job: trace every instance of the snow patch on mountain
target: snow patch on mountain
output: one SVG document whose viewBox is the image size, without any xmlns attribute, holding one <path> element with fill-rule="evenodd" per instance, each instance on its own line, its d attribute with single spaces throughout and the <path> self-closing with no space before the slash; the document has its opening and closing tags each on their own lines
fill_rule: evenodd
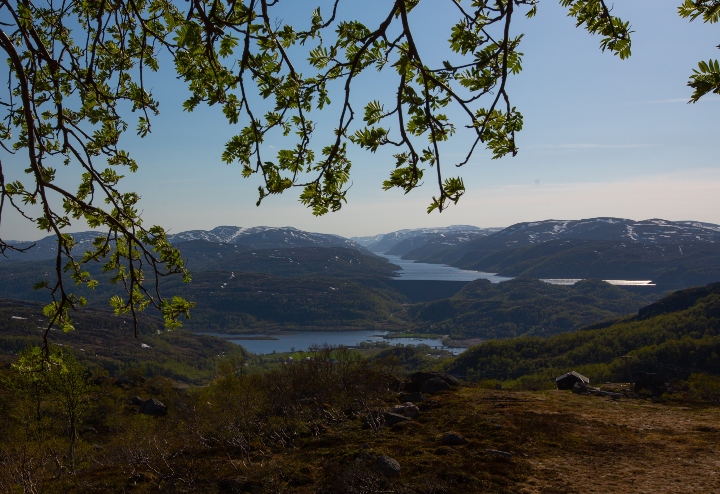
<svg viewBox="0 0 720 494">
<path fill-rule="evenodd" d="M 552 220 L 521 223 L 509 227 L 495 234 L 499 238 L 503 238 L 507 246 L 542 243 L 553 240 L 566 239 L 628 241 L 632 243 L 679 243 L 687 241 L 696 241 L 720 243 L 720 226 L 715 224 L 687 221 L 674 222 L 657 218 L 639 221 L 628 219 L 602 217 L 578 220 Z"/>
</svg>

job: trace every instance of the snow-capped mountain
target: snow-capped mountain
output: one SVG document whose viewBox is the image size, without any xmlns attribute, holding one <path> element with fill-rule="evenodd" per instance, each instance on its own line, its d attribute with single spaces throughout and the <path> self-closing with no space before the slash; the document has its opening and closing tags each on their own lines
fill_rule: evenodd
<svg viewBox="0 0 720 494">
<path fill-rule="evenodd" d="M 456 239 L 451 242 L 454 243 L 468 241 L 479 237 L 486 236 L 502 229 L 498 228 L 480 228 L 475 226 L 465 225 L 453 225 L 447 227 L 408 229 L 401 230 L 385 234 L 368 237 L 351 237 L 352 240 L 366 247 L 373 252 L 387 252 L 402 242 L 412 239 L 417 239 L 413 242 L 405 242 L 409 245 L 410 243 L 420 245 L 432 239 L 446 237 Z"/>
<path fill-rule="evenodd" d="M 238 244 L 257 249 L 270 248 L 325 247 L 345 247 L 359 250 L 361 246 L 351 240 L 337 235 L 308 232 L 289 227 L 269 227 L 263 226 L 246 228 L 233 226 L 219 226 L 210 231 L 200 230 L 194 230 L 168 235 L 169 241 L 174 244 L 194 240 L 204 240 L 215 243 L 229 243 Z"/>
<path fill-rule="evenodd" d="M 690 221 L 670 221 L 661 219 L 637 220 L 603 217 L 578 220 L 549 220 L 534 222 L 518 223 L 496 233 L 492 238 L 497 241 L 502 241 L 508 247 L 542 243 L 547 241 L 571 239 L 580 240 L 596 240 L 654 244 L 662 243 L 705 242 L 720 242 L 720 225 Z"/>
<path fill-rule="evenodd" d="M 174 245 L 193 240 L 204 240 L 212 243 L 237 244 L 253 249 L 265 249 L 315 247 L 344 247 L 367 252 L 362 246 L 346 238 L 336 235 L 307 232 L 290 227 L 253 227 L 247 228 L 232 226 L 220 226 L 208 231 L 204 230 L 194 230 L 168 235 L 169 241 Z M 0 256 L 0 260 L 10 259 L 15 260 L 36 260 L 51 259 L 56 256 L 57 248 L 57 241 L 55 236 L 49 236 L 35 242 L 7 242 L 20 248 L 31 247 L 25 252 L 6 251 L 7 258 Z M 91 246 L 93 240 L 103 234 L 100 232 L 88 231 L 71 234 L 78 244 L 73 252 L 82 252 Z"/>
</svg>

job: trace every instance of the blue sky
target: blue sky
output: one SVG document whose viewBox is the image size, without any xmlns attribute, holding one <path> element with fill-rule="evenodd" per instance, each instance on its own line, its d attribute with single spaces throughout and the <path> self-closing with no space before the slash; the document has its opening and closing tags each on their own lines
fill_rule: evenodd
<svg viewBox="0 0 720 494">
<path fill-rule="evenodd" d="M 389 153 L 370 154 L 353 148 L 353 184 L 343 211 L 316 218 L 296 200 L 300 190 L 269 198 L 256 209 L 258 178 L 242 179 L 239 165 L 225 165 L 219 160 L 223 145 L 238 128 L 228 126 L 218 108 L 201 108 L 190 114 L 182 112 L 180 105 L 188 91 L 166 71 L 152 81 L 156 97 L 161 101 L 161 115 L 153 121 L 153 133 L 144 141 L 129 135 L 125 145 L 140 163 L 140 171 L 126 179 L 125 188 L 141 193 L 145 224 L 160 224 L 174 232 L 192 229 L 210 229 L 218 225 L 259 226 L 286 226 L 347 236 L 375 234 L 405 228 L 459 224 L 505 226 L 522 221 L 610 216 L 638 219 L 657 217 L 673 220 L 697 220 L 720 223 L 720 145 L 718 141 L 720 98 L 710 96 L 693 105 L 686 104 L 692 91 L 685 85 L 692 70 L 701 59 L 718 58 L 718 27 L 681 19 L 677 14 L 677 0 L 617 0 L 614 12 L 633 25 L 633 56 L 625 61 L 599 50 L 599 39 L 576 27 L 557 2 L 542 0 L 534 20 L 518 19 L 515 30 L 526 34 L 520 49 L 524 54 L 523 72 L 511 79 L 510 94 L 514 104 L 524 114 L 525 128 L 518 136 L 519 156 L 494 161 L 483 149 L 460 171 L 469 190 L 458 205 L 438 215 L 424 212 L 434 192 L 432 180 L 407 196 L 398 191 L 383 192 L 380 185 L 394 165 Z M 447 0 L 424 0 L 412 19 L 428 56 L 443 59 L 449 25 L 453 21 Z M 34 239 L 45 236 L 15 216 L 7 215 L 2 224 L 1 238 Z M 349 1 L 347 13 L 369 20 L 387 10 L 387 1 Z M 382 78 L 370 75 L 362 79 L 357 95 L 373 98 L 385 89 Z M 296 0 L 283 19 L 290 23 L 323 1 Z M 458 160 L 465 147 L 460 142 L 445 150 L 448 163 Z M 317 117 L 319 128 L 331 129 L 332 121 Z M 266 153 L 283 143 L 267 141 Z M 69 230 L 84 230 L 82 224 Z"/>
</svg>

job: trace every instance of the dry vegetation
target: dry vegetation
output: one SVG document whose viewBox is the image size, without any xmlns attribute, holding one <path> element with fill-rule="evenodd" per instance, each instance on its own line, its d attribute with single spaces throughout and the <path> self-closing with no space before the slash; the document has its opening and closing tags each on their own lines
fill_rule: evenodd
<svg viewBox="0 0 720 494">
<path fill-rule="evenodd" d="M 135 384 L 108 378 L 102 381 L 92 396 L 95 406 L 84 421 L 95 430 L 83 433 L 78 443 L 76 472 L 68 470 L 62 424 L 52 425 L 54 411 L 48 404 L 41 424 L 15 414 L 13 396 L 4 396 L 0 486 L 2 492 L 183 492 L 402 493 L 505 492 L 509 493 L 720 492 L 718 441 L 720 437 L 720 408 L 700 403 L 659 403 L 648 400 L 575 395 L 569 392 L 489 390 L 476 386 L 441 392 L 418 404 L 421 412 L 414 420 L 381 427 L 380 413 L 399 403 L 398 380 L 384 369 L 347 354 L 324 355 L 263 374 L 246 375 L 231 365 L 223 366 L 220 377 L 206 387 L 179 391 L 161 376 L 146 380 L 134 375 Z M 168 405 L 167 415 L 155 417 L 140 414 L 132 396 L 155 397 Z M 467 445 L 443 445 L 440 438 L 450 431 L 466 437 Z M 400 463 L 399 476 L 383 467 L 379 459 L 386 456 Z"/>
</svg>

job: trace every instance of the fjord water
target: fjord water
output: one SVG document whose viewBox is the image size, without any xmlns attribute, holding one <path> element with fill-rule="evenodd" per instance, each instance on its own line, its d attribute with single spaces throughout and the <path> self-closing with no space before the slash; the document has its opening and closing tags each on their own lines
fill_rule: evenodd
<svg viewBox="0 0 720 494">
<path fill-rule="evenodd" d="M 378 255 L 387 258 L 391 263 L 403 268 L 397 274 L 395 279 L 402 280 L 466 281 L 474 281 L 480 279 L 489 279 L 493 284 L 513 279 L 512 277 L 499 276 L 495 274 L 478 271 L 465 270 L 442 264 L 423 263 L 402 259 L 398 256 L 376 253 Z M 651 280 L 603 280 L 612 285 L 623 286 L 655 286 Z M 584 279 L 577 278 L 569 279 L 540 279 L 547 283 L 559 285 L 572 285 Z"/>
<path fill-rule="evenodd" d="M 371 330 L 361 330 L 359 331 L 302 331 L 294 333 L 276 333 L 265 335 L 249 335 L 240 337 L 236 335 L 212 334 L 242 346 L 250 352 L 260 355 L 297 351 L 305 351 L 313 345 L 322 345 L 355 347 L 364 342 L 371 343 L 385 341 L 391 344 L 417 345 L 424 344 L 433 347 L 441 347 L 456 354 L 465 349 L 444 346 L 441 339 L 429 338 L 385 338 L 386 332 Z M 480 279 L 489 279 L 493 284 L 513 279 L 484 272 L 459 269 L 448 265 L 423 263 L 402 259 L 398 256 L 376 253 L 401 268 L 394 279 L 398 280 L 463 281 L 469 282 Z M 631 286 L 653 286 L 650 281 L 641 280 L 606 280 L 609 284 Z M 572 285 L 582 279 L 547 279 L 542 281 L 553 284 Z"/>
<path fill-rule="evenodd" d="M 402 280 L 423 280 L 446 281 L 473 281 L 479 279 L 487 279 L 494 283 L 513 279 L 508 277 L 497 276 L 496 274 L 477 271 L 465 270 L 442 264 L 419 263 L 412 260 L 408 260 L 402 259 L 398 256 L 376 253 L 378 255 L 386 258 L 393 264 L 399 266 L 402 270 L 398 272 L 395 279 Z"/>
</svg>

